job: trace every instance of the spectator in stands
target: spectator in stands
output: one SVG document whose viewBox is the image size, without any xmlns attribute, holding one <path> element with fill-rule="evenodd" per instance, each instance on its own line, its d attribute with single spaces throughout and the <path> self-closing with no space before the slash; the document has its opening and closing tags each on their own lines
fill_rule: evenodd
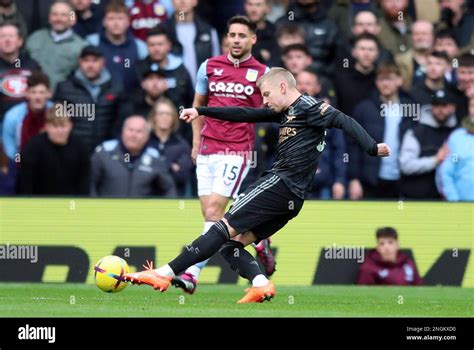
<svg viewBox="0 0 474 350">
<path fill-rule="evenodd" d="M 61 104 L 56 104 L 47 111 L 45 132 L 35 136 L 29 140 L 21 154 L 22 158 L 19 176 L 19 193 L 30 195 L 65 195 L 70 196 L 85 195 L 89 194 L 90 157 L 79 137 L 71 133 L 73 125 L 67 112 Z"/>
<path fill-rule="evenodd" d="M 319 76 L 315 73 L 311 71 L 306 69 L 298 73 L 296 77 L 297 87 L 300 92 L 306 92 L 311 96 L 319 99 L 323 99 L 332 106 L 337 108 L 337 101 L 336 94 L 331 82 L 329 80 Z"/>
<path fill-rule="evenodd" d="M 103 14 L 99 6 L 93 3 L 92 0 L 70 0 L 70 2 L 73 7 L 75 14 L 76 18 L 76 22 L 73 27 L 74 32 L 80 36 L 80 37 L 85 38 L 89 35 L 94 34 L 99 32 L 101 28 Z"/>
<path fill-rule="evenodd" d="M 39 66 L 37 62 L 30 57 L 27 52 L 22 52 L 21 50 L 23 43 L 23 37 L 18 26 L 12 23 L 4 23 L 0 25 L 0 81 L 2 82 L 0 86 L 0 131 L 3 118 L 6 111 L 16 104 L 25 101 L 26 93 L 27 79 L 33 71 L 39 70 Z"/>
<path fill-rule="evenodd" d="M 426 75 L 424 79 L 418 83 L 414 84 L 410 92 L 416 103 L 420 103 L 422 107 L 430 104 L 433 97 L 438 90 L 442 90 L 446 88 L 445 72 L 449 69 L 450 62 L 449 58 L 445 52 L 432 51 L 427 59 L 426 71 Z"/>
<path fill-rule="evenodd" d="M 121 138 L 107 141 L 98 146 L 92 158 L 92 168 L 91 195 L 95 197 L 130 197 L 165 196 L 170 197 L 176 195 L 176 188 L 165 161 L 161 159 L 158 150 L 147 145 L 150 132 L 146 119 L 142 116 L 132 115 L 125 120 Z"/>
<path fill-rule="evenodd" d="M 417 21 L 413 23 L 411 37 L 412 43 L 412 47 L 406 51 L 395 56 L 395 61 L 400 68 L 403 76 L 404 82 L 403 86 L 406 90 L 410 90 L 413 84 L 420 81 L 424 78 L 426 71 L 427 59 L 433 47 L 434 41 L 434 33 L 433 24 L 427 21 Z"/>
<path fill-rule="evenodd" d="M 35 135 L 43 131 L 46 119 L 46 109 L 52 105 L 47 101 L 51 98 L 51 94 L 49 79 L 45 74 L 38 72 L 34 72 L 27 80 L 26 101 L 18 104 L 14 106 L 6 112 L 2 131 L 2 135 L 4 150 L 9 159 L 20 162 L 19 153 L 24 147 L 28 140 Z"/>
<path fill-rule="evenodd" d="M 468 115 L 468 100 L 474 98 L 474 55 L 469 54 L 465 54 L 458 58 L 458 68 L 456 69 L 457 81 L 457 85 L 454 87 L 452 87 L 452 91 L 455 96 L 456 100 L 456 114 L 459 124 L 467 114 Z"/>
<path fill-rule="evenodd" d="M 305 42 L 313 59 L 313 63 L 311 69 L 321 74 L 331 75 L 334 71 L 334 61 L 338 39 L 339 31 L 334 21 L 328 18 L 319 1 L 309 0 L 298 0 L 289 5 L 288 11 L 292 14 L 291 18 L 286 14 L 277 21 L 277 27 L 290 21 L 296 23 L 303 28 L 305 35 Z"/>
<path fill-rule="evenodd" d="M 278 49 L 278 53 L 275 55 L 273 55 L 268 65 L 275 67 L 279 66 L 283 66 L 283 63 L 281 57 L 283 49 L 288 46 L 295 44 L 305 45 L 305 35 L 304 31 L 301 27 L 294 23 L 289 22 L 287 23 L 283 23 L 278 26 L 276 30 L 276 37 Z"/>
<path fill-rule="evenodd" d="M 184 65 L 188 71 L 191 77 L 193 85 L 195 84 L 197 71 L 198 67 L 207 59 L 220 54 L 220 46 L 217 31 L 195 13 L 195 8 L 198 4 L 198 0 L 186 0 L 188 1 L 173 0 L 175 11 L 174 15 L 168 21 L 163 24 L 169 34 L 171 41 L 173 54 L 183 57 Z"/>
<path fill-rule="evenodd" d="M 2 144 L 0 141 L 0 195 L 11 195 L 15 194 L 16 181 L 17 173 L 17 167 L 15 162 L 7 157 L 3 150 Z"/>
<path fill-rule="evenodd" d="M 152 128 L 149 145 L 157 149 L 160 154 L 160 158 L 165 161 L 177 187 L 177 192 L 179 196 L 184 196 L 186 192 L 186 186 L 191 178 L 191 170 L 193 166 L 190 155 L 191 151 L 189 144 L 176 132 L 179 128 L 179 121 L 176 107 L 170 99 L 166 98 L 160 98 L 155 104 L 149 116 L 149 121 Z"/>
<path fill-rule="evenodd" d="M 351 54 L 354 44 L 354 39 L 362 34 L 367 33 L 371 34 L 377 37 L 380 35 L 381 28 L 377 17 L 372 11 L 360 11 L 355 15 L 351 31 L 351 36 L 338 47 L 336 71 L 343 68 L 348 64 L 353 64 L 353 58 Z M 393 56 L 391 52 L 381 45 L 379 40 L 379 55 L 377 60 L 377 64 L 385 62 L 393 61 Z"/>
<path fill-rule="evenodd" d="M 180 57 L 170 52 L 172 43 L 169 34 L 165 28 L 160 26 L 149 31 L 147 35 L 147 42 L 149 56 L 137 64 L 137 72 L 141 81 L 146 73 L 151 71 L 155 72 L 160 71 L 165 80 L 166 86 L 162 89 L 166 90 L 166 96 L 170 98 L 176 106 L 190 106 L 192 103 L 194 92 L 191 78 Z"/>
<path fill-rule="evenodd" d="M 339 109 L 345 113 L 351 115 L 355 106 L 364 99 L 370 96 L 371 92 L 375 89 L 375 76 L 376 62 L 379 52 L 378 45 L 378 41 L 376 37 L 368 33 L 363 33 L 355 39 L 352 55 L 355 60 L 355 64 L 339 68 L 336 72 L 334 82 L 339 104 Z"/>
<path fill-rule="evenodd" d="M 431 105 L 431 110 L 427 109 L 423 111 L 418 124 L 414 126 L 405 133 L 400 149 L 400 168 L 402 173 L 400 186 L 402 195 L 406 198 L 429 199 L 434 199 L 440 197 L 435 184 L 435 173 L 436 167 L 448 156 L 448 149 L 445 143 L 449 135 L 455 127 L 457 123 L 455 113 L 455 101 L 448 90 L 439 90 L 433 98 Z"/>
<path fill-rule="evenodd" d="M 146 116 L 148 116 L 157 100 L 165 96 L 168 90 L 167 87 L 166 79 L 163 75 L 163 71 L 158 69 L 159 68 L 152 64 L 147 72 L 144 73 L 143 79 L 141 82 L 141 89 L 137 89 L 132 95 L 133 113 L 136 114 Z"/>
<path fill-rule="evenodd" d="M 383 13 L 381 20 L 380 42 L 395 55 L 407 51 L 411 46 L 411 39 L 410 35 L 412 20 L 407 11 L 409 0 L 380 0 L 380 3 Z"/>
<path fill-rule="evenodd" d="M 275 34 L 276 28 L 274 24 L 266 19 L 267 14 L 270 12 L 270 7 L 269 0 L 245 0 L 245 12 L 248 18 L 257 25 L 257 29 L 256 34 L 258 39 L 256 44 L 253 47 L 253 55 L 263 63 L 267 64 L 272 61 L 273 57 L 279 54 L 279 51 L 277 43 L 275 39 Z"/>
<path fill-rule="evenodd" d="M 49 13 L 51 6 L 58 0 L 15 0 L 18 10 L 22 15 L 25 20 L 28 29 L 27 33 L 30 34 L 40 29 L 46 28 L 48 26 L 49 18 Z M 25 37 L 27 35 L 25 32 Z"/>
<path fill-rule="evenodd" d="M 354 1 L 350 0 L 335 0 L 337 1 L 332 1 L 332 5 L 328 13 L 328 17 L 335 21 L 341 33 L 344 37 L 345 41 L 349 41 L 354 33 L 353 32 L 358 15 L 362 12 L 371 13 L 375 10 L 375 6 L 374 1 L 368 0 L 358 0 Z M 355 35 L 362 34 L 359 33 Z M 373 33 L 371 34 L 378 35 Z"/>
<path fill-rule="evenodd" d="M 448 65 L 448 69 L 445 74 L 445 78 L 446 82 L 454 86 L 457 82 L 455 67 L 457 66 L 457 59 L 461 52 L 456 38 L 452 32 L 448 30 L 444 30 L 437 33 L 435 39 L 434 51 L 442 51 L 446 52 L 451 63 Z"/>
<path fill-rule="evenodd" d="M 292 44 L 284 48 L 282 52 L 282 58 L 285 68 L 289 70 L 295 77 L 302 71 L 307 69 L 311 66 L 312 62 L 312 58 L 306 45 L 302 44 Z"/>
<path fill-rule="evenodd" d="M 360 267 L 357 280 L 357 284 L 364 285 L 419 285 L 423 284 L 423 280 L 419 275 L 415 262 L 400 250 L 397 231 L 391 227 L 378 228 L 376 232 L 377 247 L 369 251 L 366 256 L 364 262 Z"/>
<path fill-rule="evenodd" d="M 449 201 L 474 201 L 474 178 L 473 174 L 474 164 L 474 130 L 474 98 L 469 99 L 469 114 L 462 120 L 462 127 L 452 132 L 447 143 L 449 154 L 437 170 L 436 179 L 437 187 L 442 196 Z"/>
<path fill-rule="evenodd" d="M 131 25 L 131 30 L 134 37 L 144 41 L 149 30 L 166 21 L 173 14 L 174 10 L 171 0 L 132 0 L 130 1 L 129 9 Z"/>
<path fill-rule="evenodd" d="M 440 0 L 441 12 L 440 21 L 438 25 L 438 30 L 443 29 L 452 29 L 460 46 L 463 47 L 467 46 L 472 39 L 474 31 L 474 14 L 469 11 L 466 5 L 467 1 L 463 0 Z"/>
<path fill-rule="evenodd" d="M 349 199 L 374 198 L 399 198 L 399 185 L 400 171 L 398 159 L 400 141 L 404 133 L 419 116 L 416 106 L 411 98 L 400 90 L 402 79 L 400 70 L 395 64 L 382 64 L 377 68 L 376 82 L 377 90 L 373 95 L 356 106 L 353 115 L 354 119 L 358 121 L 377 142 L 383 142 L 389 145 L 392 155 L 382 160 L 369 157 L 361 150 L 352 138 L 347 138 L 349 158 L 348 176 L 350 180 L 349 187 Z"/>
<path fill-rule="evenodd" d="M 139 85 L 135 70 L 135 66 L 139 60 L 143 59 L 149 54 L 145 42 L 133 37 L 130 31 L 130 18 L 127 7 L 121 2 L 115 1 L 110 2 L 104 9 L 103 28 L 100 33 L 91 35 L 87 37 L 89 43 L 100 48 L 103 53 L 106 60 L 106 66 L 111 75 L 113 80 L 120 82 L 127 89 L 137 88 Z"/>
<path fill-rule="evenodd" d="M 0 25 L 7 23 L 11 23 L 15 25 L 19 28 L 19 34 L 23 39 L 28 33 L 27 26 L 25 21 L 23 15 L 19 12 L 18 7 L 14 0 L 2 0 L 0 3 Z"/>
<path fill-rule="evenodd" d="M 82 50 L 79 60 L 79 67 L 70 78 L 58 85 L 54 100 L 70 106 L 75 110 L 72 114 L 74 125 L 74 131 L 83 141 L 88 152 L 92 153 L 95 147 L 105 140 L 112 138 L 119 134 L 122 121 L 131 113 L 131 105 L 127 100 L 121 84 L 113 81 L 109 72 L 105 66 L 105 60 L 100 48 L 93 46 L 87 46 Z"/>
<path fill-rule="evenodd" d="M 77 64 L 77 59 L 82 49 L 87 43 L 81 38 L 73 32 L 71 16 L 72 6 L 66 1 L 57 1 L 50 7 L 49 18 L 50 28 L 40 29 L 29 36 L 26 44 L 26 48 L 33 59 L 39 63 L 43 72 L 48 75 L 51 85 L 51 89 L 54 91 L 58 83 L 66 79 L 69 74 L 74 70 Z"/>
</svg>

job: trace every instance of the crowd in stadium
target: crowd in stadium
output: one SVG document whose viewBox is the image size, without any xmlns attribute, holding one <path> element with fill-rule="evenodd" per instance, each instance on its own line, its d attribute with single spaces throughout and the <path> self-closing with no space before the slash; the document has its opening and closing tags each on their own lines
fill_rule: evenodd
<svg viewBox="0 0 474 350">
<path fill-rule="evenodd" d="M 443 199 L 451 201 L 474 201 L 474 8 L 472 0 L 234 0 L 230 1 L 180 0 L 77 0 L 63 1 L 41 0 L 0 0 L 0 194 L 113 197 L 197 197 L 195 167 L 191 157 L 192 127 L 178 120 L 179 108 L 192 106 L 198 68 L 208 58 L 227 53 L 226 20 L 237 14 L 244 14 L 257 24 L 257 43 L 253 48 L 253 56 L 269 67 L 285 67 L 295 75 L 298 89 L 327 102 L 358 121 L 377 142 L 387 143 L 393 152 L 390 158 L 369 157 L 339 129 L 328 129 L 325 148 L 319 168 L 314 175 L 313 199 Z M 241 188 L 256 178 L 272 163 L 278 139 L 278 124 L 256 123 L 255 128 L 255 154 L 254 165 Z"/>
</svg>

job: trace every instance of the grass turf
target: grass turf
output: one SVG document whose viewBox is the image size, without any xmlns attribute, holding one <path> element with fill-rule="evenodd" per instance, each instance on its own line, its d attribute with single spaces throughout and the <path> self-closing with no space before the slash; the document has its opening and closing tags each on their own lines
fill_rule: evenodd
<svg viewBox="0 0 474 350">
<path fill-rule="evenodd" d="M 379 287 L 333 286 L 291 287 L 285 286 L 277 287 L 277 297 L 269 303 L 238 305 L 234 303 L 243 295 L 242 287 L 233 285 L 200 285 L 196 294 L 192 296 L 182 294 L 173 287 L 166 293 L 155 292 L 147 286 L 129 286 L 121 292 L 112 294 L 102 292 L 92 285 L 72 284 L 32 284 L 0 283 L 0 317 L 187 317 L 348 317 L 368 317 L 372 316 L 385 317 L 421 317 L 474 316 L 474 290 L 469 288 L 437 287 Z"/>
</svg>

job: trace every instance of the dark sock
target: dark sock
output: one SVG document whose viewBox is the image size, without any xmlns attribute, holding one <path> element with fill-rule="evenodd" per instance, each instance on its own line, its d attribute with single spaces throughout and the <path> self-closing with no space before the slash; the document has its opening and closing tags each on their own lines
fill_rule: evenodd
<svg viewBox="0 0 474 350">
<path fill-rule="evenodd" d="M 263 273 L 260 268 L 257 262 L 254 258 L 249 252 L 244 249 L 244 245 L 240 242 L 230 240 L 224 244 L 220 251 L 221 254 L 224 258 L 230 265 L 232 269 L 238 273 L 242 277 L 247 279 L 251 281 L 258 275 Z"/>
<path fill-rule="evenodd" d="M 206 234 L 200 236 L 189 245 L 186 245 L 186 249 L 172 261 L 168 264 L 176 275 L 193 265 L 209 258 L 220 249 L 223 244 L 230 239 L 230 236 L 227 227 L 222 220 L 213 225 Z"/>
</svg>

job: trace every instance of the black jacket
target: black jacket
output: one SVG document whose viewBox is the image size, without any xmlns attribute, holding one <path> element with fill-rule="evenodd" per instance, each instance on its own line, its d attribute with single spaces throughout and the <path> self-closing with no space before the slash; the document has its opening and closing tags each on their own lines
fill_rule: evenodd
<svg viewBox="0 0 474 350">
<path fill-rule="evenodd" d="M 350 166 L 348 168 L 348 180 L 357 179 L 364 183 L 375 186 L 378 181 L 378 177 L 380 166 L 380 157 L 368 157 L 359 147 L 352 138 L 346 138 L 347 142 Z M 359 122 L 364 129 L 374 138 L 377 143 L 382 143 L 384 140 L 385 122 L 385 118 L 381 117 L 381 108 L 382 102 L 376 90 L 369 98 L 357 105 L 352 116 L 355 120 Z M 408 117 L 403 117 L 399 126 L 399 136 L 400 142 L 407 129 L 414 125 L 413 119 Z M 399 95 L 401 104 L 415 104 L 410 96 L 400 91 Z"/>
<path fill-rule="evenodd" d="M 77 135 L 71 134 L 67 144 L 63 146 L 53 144 L 49 139 L 46 133 L 42 133 L 30 139 L 21 155 L 22 159 L 19 177 L 19 191 L 21 194 L 38 195 L 87 195 L 89 191 L 90 167 L 90 158 L 87 150 Z"/>
<path fill-rule="evenodd" d="M 163 77 L 168 80 L 168 85 L 171 86 L 165 93 L 167 97 L 169 97 L 177 107 L 182 106 L 191 106 L 194 96 L 194 90 L 191 78 L 181 59 L 178 60 L 174 59 L 166 68 L 158 68 Z M 159 62 L 154 62 L 149 56 L 138 62 L 136 68 L 139 79 L 141 82 L 145 74 L 149 69 L 152 64 L 156 64 L 159 67 Z"/>
<path fill-rule="evenodd" d="M 68 79 L 58 85 L 54 99 L 61 102 L 65 101 L 70 104 L 77 106 L 82 104 L 93 105 L 95 109 L 94 117 L 90 118 L 81 116 L 73 116 L 74 131 L 84 142 L 89 153 L 92 154 L 96 146 L 105 140 L 113 138 L 119 134 L 123 121 L 132 111 L 132 106 L 125 97 L 123 88 L 120 83 L 109 80 L 100 86 L 100 93 L 96 102 L 82 82 L 73 74 Z"/>
<path fill-rule="evenodd" d="M 339 69 L 335 75 L 334 84 L 338 100 L 339 109 L 344 113 L 345 113 L 351 116 L 356 105 L 370 96 L 375 89 L 375 70 L 367 74 L 363 74 L 354 68 L 354 65 L 351 65 L 347 68 Z"/>
<path fill-rule="evenodd" d="M 339 39 L 339 31 L 335 22 L 331 19 L 327 18 L 325 11 L 321 8 L 315 13 L 310 13 L 303 7 L 297 3 L 293 3 L 288 9 L 288 13 L 294 14 L 294 18 L 291 22 L 296 23 L 305 30 L 305 41 L 308 48 L 313 59 L 312 69 L 321 74 L 332 75 L 335 70 L 334 61 L 337 45 Z M 278 28 L 281 24 L 290 22 L 287 13 L 277 21 L 276 25 Z"/>
</svg>

